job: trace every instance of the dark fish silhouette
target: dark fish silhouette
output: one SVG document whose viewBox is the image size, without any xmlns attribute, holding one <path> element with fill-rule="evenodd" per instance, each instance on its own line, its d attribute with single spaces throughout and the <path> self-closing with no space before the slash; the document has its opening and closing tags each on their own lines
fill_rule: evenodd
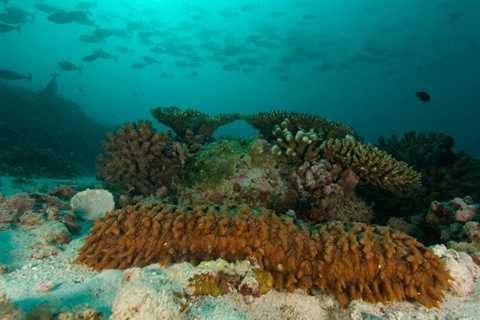
<svg viewBox="0 0 480 320">
<path fill-rule="evenodd" d="M 430 101 L 431 100 L 431 96 L 426 92 L 424 91 L 420 91 L 416 93 L 416 97 L 420 100 L 421 100 L 423 104 Z"/>
<path fill-rule="evenodd" d="M 65 24 L 76 23 L 86 25 L 91 25 L 95 24 L 88 18 L 88 12 L 76 10 L 72 11 L 67 11 L 61 10 L 63 11 L 57 11 L 48 16 L 48 20 L 55 23 L 60 24 Z"/>
<path fill-rule="evenodd" d="M 141 62 L 136 62 L 138 63 L 133 63 L 132 66 L 133 69 L 137 69 L 137 70 L 145 68 L 148 64 Z"/>
<path fill-rule="evenodd" d="M 21 25 L 19 24 L 15 26 L 16 25 L 5 24 L 1 22 L 0 23 L 0 33 L 6 33 L 15 30 L 19 32 L 20 32 L 21 28 Z"/>
<path fill-rule="evenodd" d="M 82 42 L 89 43 L 99 43 L 104 42 L 105 39 L 92 34 L 87 34 L 89 35 L 82 35 L 78 37 L 78 40 Z"/>
<path fill-rule="evenodd" d="M 49 13 L 49 14 L 54 12 L 61 11 L 62 9 L 58 7 L 53 6 L 43 3 L 37 3 L 33 5 L 36 9 L 45 13 Z"/>
<path fill-rule="evenodd" d="M 76 66 L 72 63 L 68 61 L 62 61 L 58 63 L 58 65 L 62 70 L 67 71 L 77 71 L 81 73 L 83 69 L 83 67 L 78 67 Z"/>
<path fill-rule="evenodd" d="M 101 49 L 100 50 L 96 50 L 91 54 L 82 58 L 83 61 L 88 62 L 92 62 L 98 59 L 112 59 L 116 61 L 118 60 L 118 57 L 110 54 Z"/>
<path fill-rule="evenodd" d="M 148 56 L 144 56 L 141 58 L 145 63 L 150 64 L 156 64 L 161 63 L 156 59 Z"/>
<path fill-rule="evenodd" d="M 26 76 L 10 70 L 0 69 L 0 79 L 16 81 L 14 80 L 25 80 L 32 81 L 32 74 L 30 74 L 27 76 Z"/>
<path fill-rule="evenodd" d="M 84 92 L 84 89 L 82 85 L 80 84 L 77 85 L 77 90 L 82 93 Z"/>
<path fill-rule="evenodd" d="M 45 96 L 53 96 L 57 95 L 58 89 L 58 85 L 56 79 L 56 77 L 60 74 L 53 73 L 52 72 L 50 81 L 48 83 L 45 88 L 38 92 L 41 94 Z"/>
<path fill-rule="evenodd" d="M 127 47 L 121 46 L 117 46 L 116 49 L 116 51 L 120 53 L 125 54 L 133 53 L 133 50 L 128 49 Z"/>
</svg>

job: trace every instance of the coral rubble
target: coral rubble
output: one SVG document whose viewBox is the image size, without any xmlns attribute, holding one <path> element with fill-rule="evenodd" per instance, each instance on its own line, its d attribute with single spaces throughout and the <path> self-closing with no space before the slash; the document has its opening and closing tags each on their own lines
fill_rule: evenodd
<svg viewBox="0 0 480 320">
<path fill-rule="evenodd" d="M 120 128 L 113 134 L 109 134 L 104 145 L 104 153 L 97 158 L 97 174 L 115 189 L 128 194 L 140 194 L 144 195 L 159 194 L 164 194 L 173 190 L 178 181 L 187 157 L 187 153 L 183 145 L 174 141 L 169 133 L 157 133 L 152 127 L 152 123 L 145 121 L 141 121 L 137 123 L 129 123 Z"/>
<path fill-rule="evenodd" d="M 123 269 L 135 266 L 142 267 L 153 263 L 168 264 L 179 261 L 196 262 L 218 258 L 234 261 L 247 259 L 272 274 L 274 288 L 292 290 L 297 288 L 308 289 L 315 286 L 326 290 L 335 296 L 341 305 L 346 306 L 351 300 L 360 299 L 370 302 L 384 302 L 404 300 L 415 300 L 428 307 L 438 306 L 449 286 L 450 277 L 442 261 L 416 240 L 400 232 L 384 227 L 377 227 L 360 224 L 331 223 L 314 227 L 273 213 L 263 209 L 255 211 L 246 207 L 218 207 L 190 208 L 172 207 L 162 204 L 130 206 L 107 214 L 103 219 L 97 221 L 75 261 L 99 270 L 113 268 Z"/>
<path fill-rule="evenodd" d="M 317 115 L 296 112 L 278 111 L 274 111 L 270 112 L 261 112 L 243 117 L 244 120 L 259 131 L 267 140 L 271 141 L 275 139 L 274 131 L 276 126 L 286 119 L 289 121 L 291 126 L 297 130 L 300 129 L 308 130 L 312 129 L 319 134 L 327 138 L 342 138 L 348 135 L 356 136 L 355 131 L 350 127 L 330 121 Z"/>
<path fill-rule="evenodd" d="M 395 159 L 387 153 L 371 145 L 361 143 L 352 137 L 348 137 L 343 139 L 331 139 L 327 140 L 322 144 L 321 149 L 325 158 L 333 163 L 337 163 L 351 170 L 366 183 L 376 186 L 391 192 L 399 193 L 420 188 L 421 184 L 421 175 L 418 173 L 406 163 Z"/>
</svg>

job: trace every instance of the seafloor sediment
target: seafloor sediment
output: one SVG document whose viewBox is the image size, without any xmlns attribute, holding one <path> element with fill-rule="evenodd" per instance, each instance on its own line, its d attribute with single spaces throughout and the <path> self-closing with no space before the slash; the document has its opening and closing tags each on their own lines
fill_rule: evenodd
<svg viewBox="0 0 480 320">
<path fill-rule="evenodd" d="M 95 181 L 29 181 L 27 193 L 18 194 L 4 187 L 14 185 L 3 179 L 4 192 L 10 195 L 2 200 L 22 207 L 23 213 L 14 221 L 4 222 L 0 233 L 2 246 L 0 254 L 0 289 L 3 295 L 1 319 L 20 319 L 28 314 L 60 319 L 101 319 L 100 312 L 104 318 L 119 319 L 475 319 L 479 311 L 480 289 L 476 280 L 480 274 L 479 269 L 467 254 L 438 246 L 433 250 L 446 264 L 455 284 L 448 292 L 438 308 L 427 308 L 416 302 L 396 302 L 385 305 L 367 303 L 357 299 L 343 309 L 333 296 L 322 290 L 314 290 L 308 293 L 303 290 L 290 292 L 273 290 L 268 277 L 261 281 L 264 291 L 260 292 L 257 267 L 246 261 L 234 263 L 219 259 L 194 265 L 187 262 L 172 264 L 165 268 L 157 264 L 142 268 L 135 267 L 124 270 L 107 270 L 96 272 L 74 262 L 80 249 L 84 244 L 91 223 L 77 219 L 68 220 L 68 199 L 76 190 L 95 186 Z"/>
</svg>

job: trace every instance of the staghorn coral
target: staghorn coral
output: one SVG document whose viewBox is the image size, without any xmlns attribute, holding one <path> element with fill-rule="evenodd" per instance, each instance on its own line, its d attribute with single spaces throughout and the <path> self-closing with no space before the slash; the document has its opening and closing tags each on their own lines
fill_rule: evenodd
<svg viewBox="0 0 480 320">
<path fill-rule="evenodd" d="M 191 147 L 192 151 L 198 150 L 201 145 L 212 140 L 212 136 L 215 130 L 220 127 L 241 118 L 238 114 L 221 114 L 212 117 L 205 113 L 192 109 L 182 110 L 176 107 L 159 107 L 151 110 L 151 113 L 156 120 L 172 129 L 175 133 L 180 141 L 187 143 Z"/>
<path fill-rule="evenodd" d="M 322 143 L 321 149 L 324 157 L 333 163 L 337 163 L 341 165 L 345 168 L 351 169 L 360 179 L 367 183 L 384 189 L 391 192 L 403 192 L 418 189 L 421 185 L 421 176 L 406 163 L 395 159 L 387 153 L 371 145 L 360 143 L 352 137 L 348 137 L 343 139 L 330 139 Z"/>
<path fill-rule="evenodd" d="M 104 145 L 104 153 L 97 158 L 97 174 L 115 189 L 123 193 L 128 193 L 134 195 L 149 195 L 174 191 L 177 181 L 181 175 L 187 156 L 186 151 L 183 145 L 173 141 L 169 133 L 156 133 L 149 121 L 141 121 L 136 123 L 128 123 L 112 134 L 107 135 L 107 141 Z"/>
<path fill-rule="evenodd" d="M 313 161 L 320 158 L 320 146 L 323 140 L 321 136 L 312 129 L 308 131 L 299 128 L 295 130 L 290 124 L 288 117 L 279 125 L 275 126 L 273 133 L 276 138 L 276 142 L 272 148 L 272 153 L 285 161 L 293 163 L 301 163 L 305 161 Z"/>
<path fill-rule="evenodd" d="M 312 129 L 319 134 L 327 138 L 342 138 L 348 135 L 356 136 L 355 131 L 350 127 L 330 121 L 317 115 L 296 112 L 280 111 L 274 111 L 270 112 L 261 112 L 243 117 L 244 120 L 259 131 L 267 140 L 272 141 L 276 138 L 273 132 L 276 125 L 288 118 L 291 126 L 296 130 L 302 128 L 306 130 Z"/>
<path fill-rule="evenodd" d="M 97 270 L 116 268 L 123 269 L 135 266 L 141 267 L 154 263 L 165 265 L 179 261 L 197 262 L 221 257 L 228 261 L 247 259 L 272 274 L 274 288 L 292 290 L 297 288 L 308 289 L 314 286 L 324 289 L 333 294 L 342 306 L 347 306 L 351 300 L 362 299 L 369 302 L 386 302 L 404 300 L 415 300 L 428 307 L 438 306 L 449 286 L 450 277 L 442 261 L 420 243 L 406 234 L 384 227 L 375 227 L 362 224 L 331 223 L 316 227 L 294 222 L 287 217 L 281 217 L 264 209 L 255 211 L 246 207 L 240 208 L 231 207 L 181 208 L 158 204 L 132 206 L 107 214 L 103 220 L 97 220 L 90 234 L 76 259 L 77 263 L 85 264 Z"/>
</svg>

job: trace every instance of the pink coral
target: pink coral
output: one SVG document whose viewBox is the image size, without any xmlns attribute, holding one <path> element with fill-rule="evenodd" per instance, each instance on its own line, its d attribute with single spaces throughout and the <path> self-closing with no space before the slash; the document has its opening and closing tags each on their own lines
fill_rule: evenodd
<svg viewBox="0 0 480 320">
<path fill-rule="evenodd" d="M 472 199 L 469 197 L 462 198 L 458 197 L 447 202 L 443 202 L 433 201 L 430 207 L 430 212 L 436 216 L 443 219 L 448 219 L 452 221 L 460 222 L 465 223 L 473 220 L 478 210 L 479 206 L 478 204 L 474 204 Z"/>
</svg>

